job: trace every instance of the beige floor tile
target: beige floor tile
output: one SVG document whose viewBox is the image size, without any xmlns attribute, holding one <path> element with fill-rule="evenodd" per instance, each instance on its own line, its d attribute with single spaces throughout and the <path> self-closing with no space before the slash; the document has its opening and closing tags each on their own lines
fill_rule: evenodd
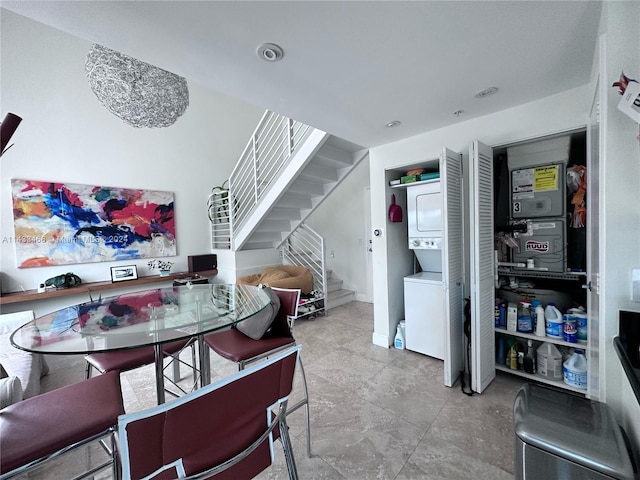
<svg viewBox="0 0 640 480">
<path fill-rule="evenodd" d="M 339 480 L 477 479 L 504 480 L 513 479 L 513 447 L 512 406 L 515 395 L 523 382 L 517 377 L 500 373 L 482 395 L 465 396 L 458 385 L 450 389 L 443 385 L 443 362 L 408 350 L 385 349 L 372 344 L 373 322 L 373 305 L 361 302 L 353 302 L 331 310 L 328 316 L 297 320 L 294 331 L 298 343 L 302 345 L 302 354 L 310 395 L 310 415 L 313 457 L 307 458 L 306 451 L 305 418 L 303 409 L 293 412 L 288 419 L 300 479 Z M 155 404 L 154 368 L 150 366 L 121 374 L 125 407 L 128 412 L 147 408 Z M 82 356 L 57 356 L 49 358 L 51 373 L 41 381 L 44 391 L 83 380 L 84 376 L 84 360 Z M 281 446 L 277 441 L 274 465 L 259 475 L 259 479 L 285 479 L 287 474 Z M 222 378 L 237 371 L 236 364 L 211 354 L 212 380 Z M 65 472 L 86 457 L 57 460 L 57 473 L 42 472 L 33 477 L 44 480 L 65 478 Z M 293 403 L 303 395 L 299 370 L 294 381 Z M 183 385 L 189 378 L 190 372 L 182 366 Z M 96 478 L 109 479 L 109 471 Z"/>
</svg>

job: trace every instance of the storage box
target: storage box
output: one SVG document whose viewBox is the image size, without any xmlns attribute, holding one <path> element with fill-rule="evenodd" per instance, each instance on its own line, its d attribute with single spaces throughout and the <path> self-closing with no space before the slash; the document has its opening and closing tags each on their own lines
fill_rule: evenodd
<svg viewBox="0 0 640 480">
<path fill-rule="evenodd" d="M 424 173 L 419 175 L 419 180 L 422 181 L 439 179 L 440 177 L 440 173 L 438 172 L 432 172 L 430 173 Z"/>
<path fill-rule="evenodd" d="M 408 176 L 402 176 L 401 178 L 401 182 L 402 184 L 411 183 L 419 180 L 420 175 L 410 175 Z"/>
</svg>

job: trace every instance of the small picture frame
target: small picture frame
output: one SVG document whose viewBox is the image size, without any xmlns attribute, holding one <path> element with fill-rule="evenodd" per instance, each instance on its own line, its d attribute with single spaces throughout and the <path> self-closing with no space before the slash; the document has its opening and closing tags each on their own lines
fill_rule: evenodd
<svg viewBox="0 0 640 480">
<path fill-rule="evenodd" d="M 134 280 L 138 278 L 137 269 L 136 265 L 128 265 L 124 266 L 119 266 L 111 267 L 111 277 L 112 283 L 124 281 Z"/>
</svg>

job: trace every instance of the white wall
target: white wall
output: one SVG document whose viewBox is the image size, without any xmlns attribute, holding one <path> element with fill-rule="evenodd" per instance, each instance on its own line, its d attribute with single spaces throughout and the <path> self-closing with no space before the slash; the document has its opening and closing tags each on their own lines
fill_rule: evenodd
<svg viewBox="0 0 640 480">
<path fill-rule="evenodd" d="M 369 162 L 366 158 L 359 164 L 318 208 L 309 217 L 306 221 L 308 225 L 325 238 L 326 268 L 336 273 L 345 283 L 344 287 L 355 291 L 357 300 L 365 301 L 367 296 L 366 256 L 367 240 L 365 228 L 366 222 L 363 213 L 365 211 L 364 196 L 365 189 L 369 186 Z"/>
<path fill-rule="evenodd" d="M 388 186 L 387 170 L 415 164 L 437 158 L 444 147 L 463 154 L 464 171 L 468 171 L 468 152 L 470 143 L 477 139 L 490 146 L 502 145 L 585 126 L 586 120 L 588 89 L 586 85 L 579 88 L 480 118 L 464 122 L 371 149 L 370 156 L 372 219 L 372 229 L 383 229 L 384 235 L 373 238 L 374 290 L 374 328 L 373 343 L 382 346 L 391 345 L 396 324 L 403 316 L 403 277 L 407 274 L 406 247 L 406 234 L 398 236 L 396 225 L 388 221 L 386 213 L 390 204 L 392 190 Z M 403 252 L 402 262 L 398 262 L 398 252 Z"/>
<path fill-rule="evenodd" d="M 620 98 L 616 88 L 612 88 L 611 84 L 618 79 L 621 71 L 636 79 L 640 78 L 640 2 L 605 2 L 601 22 L 601 30 L 605 35 L 604 65 L 602 71 L 607 95 L 602 104 L 606 105 L 601 118 L 601 127 L 604 131 L 604 151 L 605 161 L 601 163 L 601 183 L 602 193 L 601 216 L 603 220 L 600 239 L 602 252 L 601 271 L 601 319 L 603 326 L 604 345 L 601 354 L 605 360 L 604 368 L 605 400 L 615 411 L 620 421 L 640 449 L 640 406 L 635 398 L 613 347 L 612 338 L 618 334 L 619 309 L 640 311 L 640 303 L 631 301 L 631 268 L 640 268 L 640 211 L 638 197 L 638 190 L 640 186 L 640 144 L 638 140 L 639 126 L 616 108 Z"/>
<path fill-rule="evenodd" d="M 106 110 L 93 94 L 85 77 L 84 67 L 90 43 L 2 9 L 1 22 L 1 115 L 11 112 L 24 118 L 12 139 L 13 147 L 0 159 L 0 253 L 3 291 L 18 291 L 22 288 L 34 289 L 47 278 L 70 271 L 76 273 L 86 282 L 109 280 L 111 266 L 124 263 L 97 263 L 51 267 L 17 269 L 14 251 L 10 180 L 16 178 L 95 185 L 172 191 L 175 195 L 175 211 L 178 255 L 168 259 L 175 262 L 174 271 L 187 271 L 187 256 L 210 253 L 210 226 L 206 209 L 208 192 L 228 177 L 264 110 L 189 82 L 190 104 L 184 115 L 172 126 L 159 129 L 136 129 L 126 124 Z M 134 261 L 141 277 L 149 274 L 146 260 Z"/>
</svg>

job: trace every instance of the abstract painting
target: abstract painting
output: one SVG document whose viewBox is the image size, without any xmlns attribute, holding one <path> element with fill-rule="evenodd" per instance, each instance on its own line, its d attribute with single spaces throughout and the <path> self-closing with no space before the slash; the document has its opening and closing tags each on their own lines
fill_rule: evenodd
<svg viewBox="0 0 640 480">
<path fill-rule="evenodd" d="M 12 179 L 12 194 L 16 253 L 18 267 L 22 268 L 97 262 L 104 262 L 176 255 L 176 242 L 174 212 L 174 195 L 170 192 L 58 183 L 41 181 Z"/>
</svg>

